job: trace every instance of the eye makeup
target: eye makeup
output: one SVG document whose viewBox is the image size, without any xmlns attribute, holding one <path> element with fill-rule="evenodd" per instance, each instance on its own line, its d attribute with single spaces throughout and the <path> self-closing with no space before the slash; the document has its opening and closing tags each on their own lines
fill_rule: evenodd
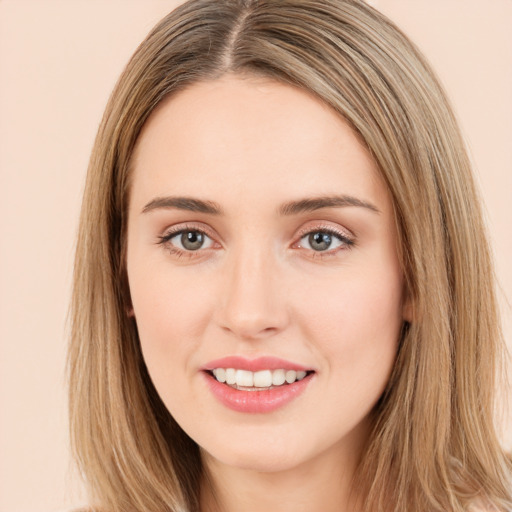
<svg viewBox="0 0 512 512">
<path fill-rule="evenodd" d="M 167 252 L 176 257 L 186 257 L 191 258 L 203 256 L 206 251 L 213 250 L 221 248 L 221 246 L 215 239 L 214 235 L 205 228 L 190 224 L 180 224 L 170 228 L 162 235 L 157 237 L 157 245 L 164 247 Z"/>
<path fill-rule="evenodd" d="M 355 244 L 355 236 L 347 230 L 336 228 L 330 224 L 320 223 L 309 223 L 306 227 L 301 228 L 294 237 L 294 241 L 290 247 L 295 250 L 301 249 L 308 253 L 315 258 L 329 257 L 334 256 L 340 251 L 351 249 Z M 192 224 L 179 224 L 168 229 L 165 234 L 158 236 L 157 244 L 163 246 L 172 256 L 194 258 L 203 257 L 208 252 L 222 248 L 221 244 L 216 241 L 215 235 L 203 227 Z"/>
</svg>

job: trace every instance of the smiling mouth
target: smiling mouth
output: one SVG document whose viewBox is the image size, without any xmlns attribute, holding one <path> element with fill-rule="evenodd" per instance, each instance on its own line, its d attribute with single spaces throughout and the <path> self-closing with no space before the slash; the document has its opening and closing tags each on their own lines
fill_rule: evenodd
<svg viewBox="0 0 512 512">
<path fill-rule="evenodd" d="M 312 371 L 294 370 L 276 369 L 272 370 L 268 369 L 254 372 L 247 370 L 232 368 L 215 368 L 215 369 L 207 371 L 215 380 L 228 386 L 234 389 L 245 391 L 263 391 L 286 386 L 302 380 L 314 372 Z"/>
</svg>

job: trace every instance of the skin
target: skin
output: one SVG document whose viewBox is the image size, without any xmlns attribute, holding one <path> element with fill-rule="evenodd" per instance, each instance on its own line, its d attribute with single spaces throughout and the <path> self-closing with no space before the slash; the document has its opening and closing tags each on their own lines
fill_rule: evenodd
<svg viewBox="0 0 512 512">
<path fill-rule="evenodd" d="M 185 431 L 199 444 L 211 484 L 202 490 L 203 510 L 248 511 L 359 510 L 359 498 L 355 492 L 349 497 L 350 481 L 368 436 L 370 412 L 386 386 L 394 362 L 401 325 L 408 317 L 409 306 L 404 299 L 402 275 L 396 249 L 397 237 L 390 196 L 369 153 L 348 125 L 334 112 L 306 92 L 268 80 L 228 75 L 215 81 L 195 84 L 162 103 L 146 123 L 135 150 L 128 228 L 127 267 L 133 310 L 148 371 L 165 405 Z M 272 413 L 245 414 L 226 408 L 210 393 L 201 370 L 208 361 L 231 355 L 280 357 L 316 371 L 303 394 Z M 283 204 L 298 200 L 344 194 L 365 202 L 367 206 L 334 206 L 285 214 L 279 211 Z M 222 209 L 221 215 L 155 205 L 155 198 L 178 196 L 214 202 Z M 205 231 L 205 244 L 197 250 L 180 249 L 180 234 L 162 244 L 161 237 L 180 229 Z M 311 245 L 308 232 L 338 231 L 325 251 Z"/>
</svg>

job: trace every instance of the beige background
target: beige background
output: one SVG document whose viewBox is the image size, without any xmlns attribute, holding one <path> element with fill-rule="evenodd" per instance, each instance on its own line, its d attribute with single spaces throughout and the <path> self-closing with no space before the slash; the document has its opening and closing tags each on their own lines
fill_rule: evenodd
<svg viewBox="0 0 512 512">
<path fill-rule="evenodd" d="M 126 61 L 150 27 L 180 1 L 165 0 L 0 0 L 0 512 L 60 511 L 81 504 L 78 483 L 68 467 L 64 363 L 66 341 L 65 322 L 72 264 L 73 242 L 87 160 L 98 123 L 109 94 Z M 472 153 L 481 185 L 495 249 L 507 340 L 512 345 L 512 299 L 512 35 L 512 0 L 375 0 L 371 2 L 397 22 L 419 45 L 436 68 L 452 98 Z M 512 446 L 511 421 L 505 422 L 504 441 Z"/>
</svg>

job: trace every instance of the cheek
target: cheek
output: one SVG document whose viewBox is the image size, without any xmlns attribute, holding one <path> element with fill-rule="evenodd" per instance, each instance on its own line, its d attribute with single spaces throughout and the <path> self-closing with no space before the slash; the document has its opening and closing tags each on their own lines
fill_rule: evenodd
<svg viewBox="0 0 512 512">
<path fill-rule="evenodd" d="M 385 275 L 370 271 L 359 275 L 355 272 L 347 273 L 346 279 L 336 280 L 336 284 L 326 282 L 323 286 L 311 287 L 311 291 L 302 302 L 302 329 L 307 332 L 306 338 L 316 340 L 316 347 L 324 353 L 335 374 L 356 376 L 356 374 L 387 379 L 395 357 L 402 323 L 401 301 L 402 297 L 402 281 L 398 272 L 389 272 Z M 357 382 L 357 378 L 352 378 L 349 382 Z"/>
<path fill-rule="evenodd" d="M 397 324 L 401 324 L 402 318 L 401 308 L 402 298 L 402 281 L 398 272 L 389 272 L 385 275 L 375 271 L 359 272 L 350 270 L 341 278 L 323 280 L 314 286 L 308 287 L 308 293 L 301 296 L 300 307 L 312 320 L 312 325 L 316 325 L 323 332 L 329 331 L 332 335 L 345 333 L 348 329 L 353 329 L 370 332 L 374 330 L 376 334 L 383 331 L 394 330 Z"/>
<path fill-rule="evenodd" d="M 199 399 L 190 383 L 197 371 L 196 355 L 201 342 L 201 333 L 204 328 L 204 319 L 207 315 L 208 307 L 205 303 L 204 293 L 196 289 L 194 280 L 181 280 L 175 275 L 169 275 L 168 269 L 147 268 L 141 273 L 134 272 L 130 276 L 130 290 L 143 358 L 154 386 L 168 410 L 186 417 L 190 414 L 190 402 Z M 176 390 L 189 390 L 185 392 L 176 392 Z M 196 416 L 197 411 L 191 414 Z"/>
<path fill-rule="evenodd" d="M 164 269 L 159 270 L 146 268 L 144 273 L 133 272 L 130 276 L 130 292 L 143 355 L 151 375 L 156 379 L 159 375 L 168 374 L 178 368 L 190 369 L 192 356 L 197 347 L 210 311 L 210 301 L 203 287 L 199 288 L 195 279 L 179 279 L 179 276 L 173 275 Z"/>
</svg>

